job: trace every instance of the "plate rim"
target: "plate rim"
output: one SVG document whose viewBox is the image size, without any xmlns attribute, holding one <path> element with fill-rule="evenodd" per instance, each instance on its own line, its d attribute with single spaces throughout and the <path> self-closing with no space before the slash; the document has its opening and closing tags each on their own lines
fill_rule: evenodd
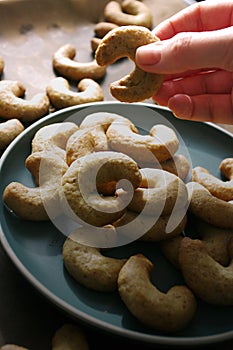
<svg viewBox="0 0 233 350">
<path fill-rule="evenodd" d="M 41 283 L 24 265 L 18 257 L 9 243 L 3 231 L 1 221 L 0 223 L 0 241 L 5 251 L 18 270 L 42 295 L 59 308 L 68 314 L 88 325 L 106 332 L 134 341 L 139 341 L 146 344 L 190 346 L 197 345 L 205 345 L 217 342 L 225 341 L 233 338 L 233 330 L 211 335 L 186 337 L 179 336 L 153 335 L 140 332 L 124 328 L 108 323 L 77 309 L 56 295 Z M 45 123 L 59 115 L 73 110 L 80 110 L 84 108 L 93 107 L 93 105 L 120 105 L 120 102 L 110 101 L 102 101 L 100 102 L 83 104 L 78 106 L 68 107 L 58 111 L 49 114 L 35 122 L 24 130 L 7 148 L 3 153 L 0 159 L 0 171 L 8 154 L 18 141 L 31 131 L 32 129 L 36 128 L 41 124 Z M 137 103 L 133 105 L 138 105 L 144 107 L 148 107 L 157 110 L 163 110 L 172 113 L 171 110 L 166 107 L 159 106 L 148 103 Z M 208 125 L 229 136 L 233 139 L 233 134 L 220 126 L 210 122 L 203 122 L 202 124 Z"/>
</svg>

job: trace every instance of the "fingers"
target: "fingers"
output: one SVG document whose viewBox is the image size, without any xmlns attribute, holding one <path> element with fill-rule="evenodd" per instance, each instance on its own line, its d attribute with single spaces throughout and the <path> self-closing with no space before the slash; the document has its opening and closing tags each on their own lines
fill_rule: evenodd
<svg viewBox="0 0 233 350">
<path fill-rule="evenodd" d="M 170 39 L 139 47 L 136 53 L 136 64 L 142 69 L 148 72 L 166 74 L 173 74 L 180 73 L 191 70 L 206 68 L 217 68 L 224 69 L 229 71 L 233 71 L 233 26 L 228 28 L 215 31 L 209 31 L 197 33 L 186 32 L 184 33 L 179 33 Z"/>
<path fill-rule="evenodd" d="M 153 99 L 160 105 L 168 106 L 178 118 L 233 124 L 233 94 L 232 90 L 233 82 L 233 17 L 232 0 L 221 2 L 217 0 L 211 0 L 192 5 L 159 24 L 152 32 L 162 40 L 156 43 L 138 48 L 136 55 L 136 64 L 146 72 L 166 74 L 165 80 L 161 88 Z"/>
<path fill-rule="evenodd" d="M 156 27 L 152 32 L 162 40 L 170 38 L 180 32 L 197 32 L 218 30 L 219 29 L 228 27 L 233 25 L 232 10 L 232 0 L 221 2 L 218 0 L 214 0 L 207 2 L 207 1 L 195 4 L 184 9 L 168 19 L 164 21 Z M 218 15 L 221 11 L 221 16 Z"/>
<path fill-rule="evenodd" d="M 179 94 L 186 94 L 191 96 L 207 94 L 230 94 L 232 89 L 233 81 L 233 74 L 225 71 L 210 71 L 212 72 L 207 72 L 178 79 L 170 80 L 165 81 L 160 89 L 157 94 L 153 96 L 154 101 L 163 106 L 167 106 L 169 99 L 173 96 Z"/>
<path fill-rule="evenodd" d="M 189 119 L 203 121 L 209 121 L 226 124 L 233 124 L 233 96 L 232 87 L 233 77 L 233 73 L 222 71 L 213 71 L 215 72 L 204 73 L 194 76 L 192 76 L 177 80 L 165 81 L 162 87 L 157 94 L 153 97 L 154 101 L 160 105 L 168 106 L 178 118 L 185 119 Z"/>
<path fill-rule="evenodd" d="M 198 121 L 202 121 L 226 124 L 233 124 L 233 99 L 230 94 L 220 95 L 206 95 L 190 96 L 182 94 L 178 94 L 170 98 L 168 102 L 168 106 L 176 116 L 181 119 L 193 120 Z"/>
</svg>

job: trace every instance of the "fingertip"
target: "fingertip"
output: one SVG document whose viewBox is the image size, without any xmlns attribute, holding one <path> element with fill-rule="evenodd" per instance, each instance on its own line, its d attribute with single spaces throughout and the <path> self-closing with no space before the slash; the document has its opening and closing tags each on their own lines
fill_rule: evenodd
<svg viewBox="0 0 233 350">
<path fill-rule="evenodd" d="M 193 114 L 193 105 L 191 97 L 187 95 L 182 94 L 178 94 L 173 96 L 168 100 L 168 108 L 171 109 L 171 110 L 176 117 L 180 119 L 191 119 Z"/>
<path fill-rule="evenodd" d="M 135 60 L 136 64 L 143 69 L 146 68 L 150 68 L 157 64 L 161 59 L 161 48 L 157 45 L 153 44 L 149 44 L 149 45 L 140 46 L 136 51 Z"/>
<path fill-rule="evenodd" d="M 160 96 L 159 92 L 157 93 L 156 94 L 152 96 L 152 100 L 157 104 L 160 106 L 162 106 L 167 107 L 168 101 L 166 97 Z"/>
</svg>

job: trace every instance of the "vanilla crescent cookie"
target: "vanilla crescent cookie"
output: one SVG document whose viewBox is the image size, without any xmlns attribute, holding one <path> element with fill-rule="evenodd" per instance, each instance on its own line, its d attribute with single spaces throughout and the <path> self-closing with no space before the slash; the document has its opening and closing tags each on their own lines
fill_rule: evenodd
<svg viewBox="0 0 233 350">
<path fill-rule="evenodd" d="M 219 168 L 222 174 L 223 175 L 228 179 L 230 180 L 233 179 L 233 158 L 226 158 L 222 160 L 220 164 Z"/>
<path fill-rule="evenodd" d="M 127 154 L 134 159 L 141 165 L 141 163 L 148 162 L 154 163 L 158 162 L 162 162 L 168 159 L 170 159 L 177 150 L 179 146 L 179 141 L 177 136 L 174 130 L 166 125 L 160 124 L 154 125 L 150 130 L 148 135 L 141 135 L 134 131 L 132 124 L 129 123 L 128 120 L 117 120 L 112 122 L 106 132 L 107 138 L 110 146 L 113 150 L 121 152 Z"/>
<path fill-rule="evenodd" d="M 106 66 L 111 64 L 123 57 L 127 57 L 135 62 L 136 49 L 141 46 L 153 43 L 159 40 L 156 36 L 154 36 L 150 30 L 141 26 L 134 26 L 131 25 L 127 26 L 121 26 L 112 30 L 104 36 L 96 51 L 95 56 L 97 63 L 101 66 Z M 136 65 L 135 68 L 130 74 L 119 80 L 114 82 L 110 86 L 110 93 L 118 100 L 124 102 L 139 102 L 152 97 L 159 89 L 164 79 L 164 75 L 149 73 L 142 70 Z"/>
<path fill-rule="evenodd" d="M 31 149 L 32 153 L 36 152 L 49 151 L 53 152 L 60 157 L 65 160 L 66 158 L 66 145 L 71 135 L 75 133 L 79 128 L 75 123 L 71 122 L 60 122 L 43 126 L 35 133 L 31 143 Z"/>
<path fill-rule="evenodd" d="M 76 80 L 81 80 L 85 78 L 89 78 L 94 80 L 98 80 L 104 76 L 106 72 L 106 68 L 98 65 L 95 59 L 89 62 L 79 62 L 74 60 L 75 54 L 76 56 L 76 51 L 75 47 L 71 44 L 66 44 L 58 49 L 54 54 L 52 61 L 54 69 L 61 75 L 69 79 Z"/>
<path fill-rule="evenodd" d="M 190 182 L 186 185 L 188 190 L 190 204 L 188 210 L 197 217 L 208 223 L 218 227 L 226 228 L 231 229 L 233 228 L 233 201 L 227 202 L 214 196 L 202 185 L 196 182 Z"/>
<path fill-rule="evenodd" d="M 82 156 L 93 152 L 104 151 L 110 150 L 108 145 L 108 141 L 103 127 L 100 125 L 92 128 L 80 129 L 75 132 L 69 139 L 66 146 L 66 159 L 68 166 L 74 161 Z"/>
<path fill-rule="evenodd" d="M 151 281 L 151 275 L 153 267 L 153 263 L 142 254 L 136 254 L 129 258 L 120 271 L 118 279 L 118 290 L 123 301 L 131 313 L 143 324 L 151 328 L 165 332 L 174 332 L 185 328 L 193 318 L 196 311 L 196 300 L 194 295 L 188 287 L 184 285 L 174 286 L 165 293 L 161 292 Z"/>
<path fill-rule="evenodd" d="M 228 247 L 231 259 L 231 261 L 229 265 L 225 267 L 218 263 L 210 256 L 204 243 L 197 239 L 194 240 L 186 237 L 182 240 L 179 252 L 179 261 L 182 273 L 186 283 L 192 290 L 195 294 L 208 303 L 218 305 L 233 305 L 233 266 L 232 262 L 233 254 L 233 240 L 230 241 Z"/>
<path fill-rule="evenodd" d="M 103 91 L 101 87 L 97 82 L 92 79 L 88 78 L 80 80 L 77 87 L 79 91 L 71 91 L 69 83 L 64 77 L 58 77 L 53 79 L 52 79 L 46 89 L 49 98 L 53 106 L 57 109 L 61 109 L 63 108 L 90 102 L 102 101 L 104 98 Z"/>
<path fill-rule="evenodd" d="M 50 350 L 89 350 L 89 346 L 85 335 L 81 328 L 75 324 L 66 323 L 56 331 L 52 338 L 52 349 Z"/>
<path fill-rule="evenodd" d="M 93 231 L 97 229 L 83 226 L 77 229 L 77 232 L 72 233 L 66 240 L 63 246 L 62 254 L 64 265 L 69 274 L 80 284 L 90 289 L 98 291 L 107 292 L 114 291 L 117 287 L 117 279 L 120 270 L 126 261 L 126 259 L 120 259 L 104 256 L 98 247 L 95 247 L 80 243 L 76 237 L 78 235 L 79 239 L 81 235 L 88 235 L 91 230 Z M 98 235 L 105 234 L 104 231 L 108 231 L 107 234 L 115 234 L 115 230 L 113 226 L 110 225 L 100 228 L 98 232 L 93 232 L 95 236 Z"/>
<path fill-rule="evenodd" d="M 0 150 L 2 150 L 6 148 L 15 138 L 17 136 L 24 130 L 24 127 L 22 123 L 17 119 L 13 119 L 0 123 Z"/>
<path fill-rule="evenodd" d="M 29 187 L 19 182 L 10 182 L 5 188 L 3 194 L 3 200 L 6 206 L 17 216 L 25 220 L 38 221 L 45 221 L 50 219 L 49 215 L 46 208 L 50 207 L 50 214 L 53 210 L 57 216 L 60 201 L 60 184 L 62 176 L 68 168 L 67 164 L 58 156 L 52 152 L 34 152 L 27 158 L 26 163 L 32 162 L 33 164 L 27 166 L 32 169 L 32 171 L 36 178 L 36 182 L 39 182 L 38 186 L 34 187 Z"/>
<path fill-rule="evenodd" d="M 138 131 L 135 125 L 129 119 L 118 114 L 112 113 L 103 112 L 101 113 L 95 113 L 87 115 L 83 120 L 80 125 L 80 129 L 92 129 L 99 126 L 103 127 L 104 131 L 106 132 L 111 124 L 114 122 L 116 122 L 130 125 L 130 128 L 133 132 L 138 133 Z"/>
<path fill-rule="evenodd" d="M 190 170 L 190 163 L 189 161 L 184 155 L 180 154 L 175 154 L 172 158 L 168 159 L 167 160 L 160 163 L 161 168 L 166 171 L 170 172 L 178 176 L 183 180 L 185 179 L 188 174 Z"/>
<path fill-rule="evenodd" d="M 20 82 L 8 80 L 0 81 L 0 117 L 7 119 L 18 119 L 24 122 L 32 122 L 48 113 L 50 104 L 46 93 L 39 93 L 33 96 L 30 100 L 26 100 L 22 98 L 25 93 L 25 87 Z"/>
<path fill-rule="evenodd" d="M 197 166 L 192 171 L 192 180 L 197 182 L 201 184 L 206 188 L 208 189 L 210 193 L 216 197 L 221 199 L 227 201 L 233 200 L 233 170 L 231 176 L 229 176 L 229 181 L 223 181 L 221 180 L 209 173 L 209 171 L 203 167 Z M 223 164 L 225 163 L 222 163 L 222 168 L 224 168 Z M 232 165 L 231 164 L 232 168 L 233 169 L 233 163 Z"/>
<path fill-rule="evenodd" d="M 139 1 L 133 0 L 123 0 L 120 4 L 116 1 L 111 1 L 107 3 L 104 9 L 104 17 L 106 21 L 114 23 L 120 26 L 127 25 L 133 25 L 144 26 L 150 28 L 152 24 L 152 17 L 151 10 L 143 3 Z"/>
<path fill-rule="evenodd" d="M 213 259 L 221 264 L 221 265 L 226 266 L 230 263 L 230 257 L 229 253 L 228 248 L 230 241 L 233 237 L 233 229 L 226 229 L 217 227 L 207 223 L 202 220 L 197 220 L 195 227 L 197 232 L 199 235 L 202 242 L 204 242 L 209 254 Z"/>
<path fill-rule="evenodd" d="M 135 190 L 131 201 L 128 206 L 129 209 L 135 212 L 139 213 L 143 210 L 144 214 L 155 216 L 157 214 L 161 214 L 166 215 L 170 214 L 175 206 L 180 209 L 183 208 L 185 209 L 188 203 L 188 194 L 186 186 L 182 180 L 177 176 L 171 173 L 165 171 L 161 169 L 146 168 L 140 169 L 142 180 L 140 186 Z"/>
<path fill-rule="evenodd" d="M 132 196 L 132 191 L 140 185 L 141 181 L 141 175 L 137 164 L 133 159 L 122 153 L 110 151 L 99 151 L 101 152 L 91 153 L 77 159 L 72 163 L 62 178 L 63 193 L 68 204 L 67 215 L 75 216 L 75 220 L 82 223 L 84 222 L 97 227 L 110 224 L 121 216 L 125 210 L 129 200 Z M 119 194 L 116 190 L 116 184 L 121 182 L 122 190 Z M 112 187 L 115 187 L 115 193 L 112 194 Z M 109 183 L 111 184 L 110 189 L 110 193 L 108 193 Z M 104 192 L 104 196 L 98 192 Z"/>
</svg>

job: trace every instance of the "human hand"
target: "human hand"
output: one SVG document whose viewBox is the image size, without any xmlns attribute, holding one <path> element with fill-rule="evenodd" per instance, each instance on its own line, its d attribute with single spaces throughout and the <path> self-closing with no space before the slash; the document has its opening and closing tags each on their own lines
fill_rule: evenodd
<svg viewBox="0 0 233 350">
<path fill-rule="evenodd" d="M 162 40 L 155 43 L 137 48 L 136 62 L 139 67 L 148 72 L 161 73 L 166 75 L 165 81 L 157 94 L 153 96 L 154 101 L 163 106 L 168 106 L 178 118 L 205 121 L 209 121 L 226 124 L 233 124 L 233 5 L 232 0 L 217 1 L 213 0 L 209 0 L 190 6 L 158 25 L 152 32 Z"/>
</svg>

